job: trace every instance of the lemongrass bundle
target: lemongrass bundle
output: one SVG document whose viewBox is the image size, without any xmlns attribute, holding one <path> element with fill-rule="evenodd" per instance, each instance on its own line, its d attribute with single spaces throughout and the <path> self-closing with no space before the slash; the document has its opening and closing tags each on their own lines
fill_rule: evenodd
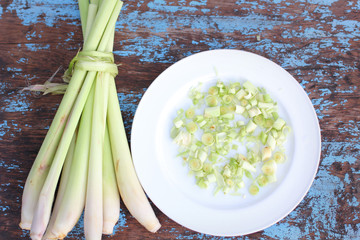
<svg viewBox="0 0 360 240">
<path fill-rule="evenodd" d="M 101 239 L 102 234 L 111 234 L 118 218 L 120 206 L 119 191 L 125 204 L 136 219 L 150 231 L 156 232 L 161 226 L 152 209 L 142 189 L 135 172 L 125 132 L 118 100 L 114 78 L 118 72 L 112 53 L 114 40 L 115 24 L 122 6 L 122 2 L 118 0 L 109 0 L 105 1 L 97 0 L 79 0 L 79 5 L 84 41 L 83 48 L 71 62 L 69 68 L 64 75 L 69 84 L 53 121 L 31 169 L 25 185 L 23 194 L 20 226 L 24 229 L 31 229 L 30 235 L 32 239 L 63 239 L 75 225 L 84 209 L 84 226 L 86 239 Z M 60 175 L 61 180 L 54 208 L 52 208 Z"/>
</svg>

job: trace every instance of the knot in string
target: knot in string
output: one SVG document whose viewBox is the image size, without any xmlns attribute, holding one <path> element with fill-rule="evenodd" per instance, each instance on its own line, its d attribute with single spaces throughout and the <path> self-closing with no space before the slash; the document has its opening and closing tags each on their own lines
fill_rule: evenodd
<svg viewBox="0 0 360 240">
<path fill-rule="evenodd" d="M 110 74 L 114 77 L 118 74 L 118 70 L 117 66 L 114 62 L 114 57 L 112 52 L 87 51 L 86 51 L 80 51 L 72 60 L 69 65 L 69 67 L 66 71 L 64 75 L 64 79 L 70 79 L 74 69 L 78 69 L 86 71 L 106 72 Z"/>
</svg>

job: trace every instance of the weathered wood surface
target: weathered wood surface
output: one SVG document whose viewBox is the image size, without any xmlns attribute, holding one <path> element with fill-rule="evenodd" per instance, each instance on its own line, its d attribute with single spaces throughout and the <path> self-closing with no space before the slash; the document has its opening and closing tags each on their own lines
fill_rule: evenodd
<svg viewBox="0 0 360 240">
<path fill-rule="evenodd" d="M 292 74 L 306 91 L 314 106 L 320 122 L 322 137 L 322 150 L 321 161 L 316 178 L 309 192 L 297 208 L 278 223 L 262 231 L 238 239 L 360 239 L 360 180 L 360 143 L 360 93 L 360 0 L 240 0 L 236 1 L 192 0 L 167 1 L 163 0 L 130 0 L 125 2 L 117 27 L 114 53 L 117 63 L 122 63 L 116 80 L 127 131 L 130 135 L 132 119 L 138 103 L 145 90 L 158 75 L 170 65 L 186 56 L 203 50 L 223 48 L 242 49 L 262 55 L 278 63 Z M 30 93 L 18 91 L 29 83 L 43 83 L 60 65 L 66 66 L 81 45 L 82 38 L 77 4 L 75 0 L 54 1 L 46 0 L 27 1 L 23 0 L 0 0 L 0 207 L 0 239 L 12 239 L 29 238 L 29 233 L 19 229 L 21 195 L 26 177 L 62 96 L 45 96 L 40 98 Z M 149 234 L 132 217 L 123 205 L 120 218 L 113 239 L 223 239 L 197 233 L 178 225 L 155 208 L 163 227 L 157 234 Z M 83 232 L 81 222 L 71 233 L 68 239 L 83 239 Z"/>
</svg>

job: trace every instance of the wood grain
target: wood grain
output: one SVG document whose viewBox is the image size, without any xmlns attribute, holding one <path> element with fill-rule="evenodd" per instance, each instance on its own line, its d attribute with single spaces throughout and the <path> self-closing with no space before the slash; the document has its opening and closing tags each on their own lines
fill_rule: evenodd
<svg viewBox="0 0 360 240">
<path fill-rule="evenodd" d="M 190 0 L 173 1 L 157 0 L 126 1 L 118 22 L 114 50 L 116 62 L 121 64 L 116 81 L 128 136 L 130 136 L 132 119 L 141 96 L 157 76 L 173 63 L 189 55 L 202 51 L 221 48 L 246 50 L 266 57 L 283 67 L 296 78 L 311 99 L 319 119 L 322 137 L 322 150 L 321 161 L 317 175 L 311 189 L 297 208 L 281 221 L 262 231 L 237 239 L 360 239 L 360 209 L 359 205 L 360 173 L 359 153 L 360 127 L 360 2 L 355 0 L 311 0 L 307 1 L 283 0 L 233 0 L 225 1 L 203 0 L 194 1 Z M 33 1 L 1 0 L 0 5 L 0 200 L 0 239 L 14 239 L 29 238 L 29 233 L 19 228 L 21 196 L 25 180 L 52 119 L 61 100 L 61 96 L 39 96 L 20 90 L 29 84 L 42 83 L 61 65 L 64 69 L 81 46 L 82 37 L 77 2 L 73 0 L 58 1 L 38 0 Z M 132 217 L 123 205 L 115 234 L 108 239 L 226 239 L 193 232 L 175 223 L 154 206 L 157 215 L 163 226 L 157 234 L 150 234 Z M 81 221 L 70 234 L 68 239 L 84 239 Z"/>
</svg>

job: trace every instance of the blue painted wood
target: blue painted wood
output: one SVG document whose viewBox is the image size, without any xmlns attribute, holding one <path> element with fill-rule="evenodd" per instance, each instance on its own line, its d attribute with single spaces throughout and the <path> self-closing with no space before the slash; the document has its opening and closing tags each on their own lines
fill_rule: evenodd
<svg viewBox="0 0 360 240">
<path fill-rule="evenodd" d="M 223 48 L 247 50 L 264 56 L 274 61 L 290 72 L 306 91 L 313 104 L 318 115 L 322 131 L 322 155 L 318 173 L 309 193 L 295 210 L 278 223 L 260 232 L 238 239 L 309 239 L 360 239 L 359 177 L 360 103 L 360 0 L 349 0 L 239 0 L 235 1 L 191 0 L 168 1 L 162 0 L 130 0 L 125 2 L 120 18 L 116 26 L 115 54 L 116 62 L 121 63 L 117 80 L 119 99 L 125 119 L 126 130 L 130 135 L 132 119 L 139 101 L 153 79 L 170 65 L 186 56 L 205 50 Z M 0 5 L 0 207 L 0 230 L 5 233 L 0 239 L 11 239 L 28 238 L 28 232 L 18 229 L 22 189 L 29 170 L 62 96 L 50 96 L 40 97 L 19 90 L 28 84 L 43 83 L 61 64 L 65 67 L 81 46 L 81 33 L 78 8 L 75 0 L 56 1 L 44 0 L 1 0 Z M 156 235 L 149 234 L 132 218 L 123 205 L 119 222 L 115 231 L 114 239 L 235 239 L 215 237 L 196 233 L 175 223 L 156 209 L 163 227 Z M 70 239 L 83 239 L 82 221 L 69 235 Z"/>
</svg>

